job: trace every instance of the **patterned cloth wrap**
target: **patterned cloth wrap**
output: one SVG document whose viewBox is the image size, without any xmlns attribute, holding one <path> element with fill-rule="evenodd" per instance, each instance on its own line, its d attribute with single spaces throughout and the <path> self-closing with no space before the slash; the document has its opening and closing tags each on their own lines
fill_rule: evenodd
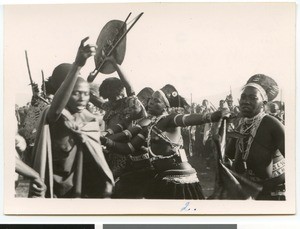
<svg viewBox="0 0 300 229">
<path fill-rule="evenodd" d="M 136 96 L 131 96 L 124 98 L 117 101 L 113 103 L 112 102 L 108 102 L 103 105 L 103 109 L 105 110 L 105 114 L 103 118 L 108 128 L 112 125 L 116 124 L 127 125 L 129 124 L 129 116 L 132 111 L 131 108 L 136 109 L 142 109 L 142 104 L 138 99 Z"/>
<path fill-rule="evenodd" d="M 47 187 L 47 192 L 45 196 L 51 198 L 55 197 L 66 198 L 85 197 L 96 198 L 107 197 L 111 195 L 111 190 L 114 183 L 113 176 L 108 166 L 103 154 L 100 142 L 100 130 L 97 118 L 93 116 L 90 112 L 84 110 L 79 114 L 76 113 L 72 115 L 70 112 L 64 109 L 59 119 L 54 123 L 49 124 L 47 120 L 47 116 L 49 109 L 47 108 L 42 113 L 33 150 L 33 161 L 32 168 L 36 170 L 40 175 L 41 179 L 44 180 Z M 58 126 L 69 132 L 65 132 L 75 144 L 69 152 L 58 150 L 55 143 L 57 139 L 53 138 L 59 133 L 50 133 L 56 123 L 63 124 Z M 80 123 L 77 123 L 76 118 L 80 117 Z"/>
<path fill-rule="evenodd" d="M 36 135 L 37 128 L 39 123 L 40 116 L 42 112 L 48 105 L 44 102 L 40 100 L 39 99 L 35 105 L 36 106 L 30 106 L 28 110 L 28 112 L 26 116 L 23 124 L 21 124 L 22 126 L 19 131 L 20 131 L 21 135 L 25 138 L 28 144 L 28 145 L 32 146 L 34 143 Z"/>
<path fill-rule="evenodd" d="M 114 103 L 107 102 L 104 107 L 106 112 L 103 118 L 106 124 L 107 129 L 112 125 L 120 124 L 122 126 L 128 126 L 130 123 L 130 114 L 132 113 L 132 109 L 143 109 L 141 103 L 136 96 L 131 96 L 121 99 Z M 105 152 L 106 158 L 109 165 L 113 173 L 115 178 L 119 177 L 123 173 L 125 172 L 128 161 L 127 156 L 122 155 L 106 151 Z"/>
<path fill-rule="evenodd" d="M 128 160 L 126 156 L 124 155 L 116 154 L 118 153 L 109 152 L 106 150 L 104 150 L 105 156 L 105 157 L 110 168 L 112 172 L 115 179 L 116 179 L 122 175 L 125 172 L 127 164 L 127 160 Z"/>
</svg>

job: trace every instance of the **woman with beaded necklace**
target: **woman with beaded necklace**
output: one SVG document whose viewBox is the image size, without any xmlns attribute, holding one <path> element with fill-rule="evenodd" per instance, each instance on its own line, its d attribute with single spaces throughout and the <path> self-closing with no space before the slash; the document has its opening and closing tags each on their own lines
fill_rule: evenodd
<svg viewBox="0 0 300 229">
<path fill-rule="evenodd" d="M 180 102 L 180 97 L 176 89 L 171 85 L 167 85 L 160 90 L 155 91 L 148 103 L 148 110 L 149 116 L 138 123 L 142 127 L 140 132 L 134 136 L 128 133 L 123 133 L 132 136 L 130 143 L 121 143 L 107 139 L 101 142 L 111 149 L 120 152 L 125 153 L 131 157 L 133 161 L 148 161 L 156 174 L 145 194 L 145 198 L 158 199 L 205 199 L 197 176 L 196 171 L 188 162 L 182 146 L 181 127 L 195 125 L 199 125 L 210 122 L 215 122 L 224 117 L 229 115 L 229 110 L 217 111 L 213 113 L 209 113 L 204 116 L 200 114 L 183 114 L 173 113 L 169 114 L 167 110 L 172 107 L 178 107 Z M 146 149 L 146 151 L 141 151 L 140 148 Z"/>
<path fill-rule="evenodd" d="M 243 88 L 240 99 L 240 109 L 242 118 L 237 129 L 244 136 L 228 144 L 227 155 L 234 160 L 233 168 L 237 172 L 244 175 L 252 181 L 262 186 L 262 190 L 257 197 L 251 197 L 258 200 L 285 200 L 285 174 L 284 169 L 285 163 L 284 158 L 285 154 L 284 139 L 284 126 L 275 118 L 265 113 L 264 107 L 266 103 L 273 100 L 277 95 L 279 90 L 275 81 L 271 78 L 262 74 L 258 74 L 251 77 Z"/>
</svg>

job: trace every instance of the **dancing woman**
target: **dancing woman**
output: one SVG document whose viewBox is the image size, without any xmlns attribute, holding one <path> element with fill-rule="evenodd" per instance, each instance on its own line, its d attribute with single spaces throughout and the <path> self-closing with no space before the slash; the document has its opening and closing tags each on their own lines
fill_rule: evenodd
<svg viewBox="0 0 300 229">
<path fill-rule="evenodd" d="M 213 113 L 208 113 L 204 116 L 200 114 L 182 114 L 174 113 L 168 114 L 167 110 L 172 107 L 176 107 L 180 106 L 180 97 L 176 89 L 171 85 L 167 85 L 160 90 L 154 92 L 148 104 L 148 109 L 149 117 L 144 119 L 140 120 L 139 124 L 141 128 L 140 132 L 135 136 L 128 132 L 123 134 L 131 138 L 130 142 L 126 143 L 117 142 L 107 138 L 101 140 L 105 145 L 116 152 L 121 152 L 127 154 L 134 162 L 148 161 L 153 169 L 154 168 L 156 174 L 145 192 L 145 198 L 158 199 L 204 199 L 201 186 L 198 179 L 196 171 L 188 162 L 182 144 L 181 127 L 196 125 L 217 121 L 221 118 L 230 115 L 228 110 L 217 111 Z M 141 148 L 146 150 L 140 150 Z"/>
</svg>

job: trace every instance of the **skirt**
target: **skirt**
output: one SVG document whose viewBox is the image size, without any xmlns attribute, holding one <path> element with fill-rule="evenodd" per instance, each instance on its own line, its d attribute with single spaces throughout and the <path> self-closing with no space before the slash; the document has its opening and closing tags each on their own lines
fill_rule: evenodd
<svg viewBox="0 0 300 229">
<path fill-rule="evenodd" d="M 146 195 L 146 199 L 205 199 L 202 190 L 201 186 L 198 179 L 196 171 L 193 168 L 188 170 L 168 170 L 160 173 L 154 178 Z"/>
</svg>

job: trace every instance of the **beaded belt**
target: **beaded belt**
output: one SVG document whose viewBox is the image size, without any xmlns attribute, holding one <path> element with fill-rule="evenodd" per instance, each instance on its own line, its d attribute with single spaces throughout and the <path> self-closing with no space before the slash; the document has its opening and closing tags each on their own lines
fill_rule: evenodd
<svg viewBox="0 0 300 229">
<path fill-rule="evenodd" d="M 129 155 L 129 157 L 131 160 L 137 162 L 135 161 L 140 161 L 150 159 L 149 153 L 145 153 L 140 155 L 135 156 Z"/>
</svg>

